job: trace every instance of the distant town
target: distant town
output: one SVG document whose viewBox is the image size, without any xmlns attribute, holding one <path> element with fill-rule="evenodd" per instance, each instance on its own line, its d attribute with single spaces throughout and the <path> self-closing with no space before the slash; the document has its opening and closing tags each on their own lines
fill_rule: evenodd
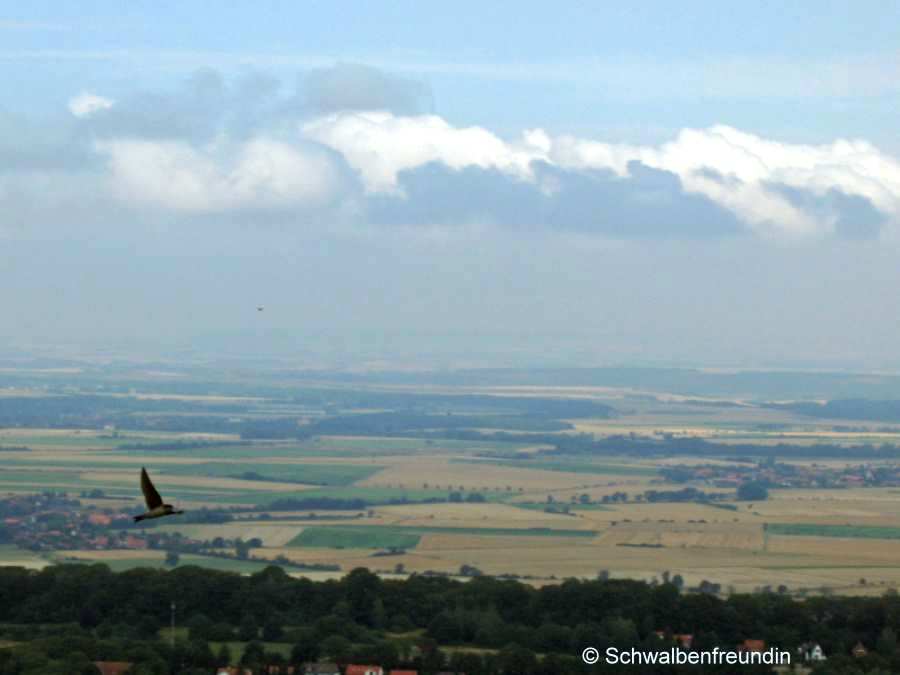
<svg viewBox="0 0 900 675">
<path fill-rule="evenodd" d="M 900 487 L 900 464 L 866 463 L 842 466 L 812 462 L 801 464 L 786 463 L 770 460 L 759 462 L 748 460 L 748 463 L 681 465 L 661 468 L 660 473 L 666 480 L 677 483 L 696 482 L 716 488 L 736 488 L 748 482 L 758 483 L 767 488 L 784 489 L 835 489 L 861 487 Z"/>
</svg>

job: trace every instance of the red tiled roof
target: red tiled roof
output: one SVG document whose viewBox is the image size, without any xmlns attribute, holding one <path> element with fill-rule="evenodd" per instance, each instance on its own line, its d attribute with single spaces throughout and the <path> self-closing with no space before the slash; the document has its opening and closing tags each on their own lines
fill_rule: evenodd
<svg viewBox="0 0 900 675">
<path fill-rule="evenodd" d="M 380 666 L 370 665 L 361 665 L 349 664 L 345 671 L 345 675 L 367 675 L 371 673 L 375 673 L 379 675 L 383 675 L 383 670 Z"/>
<path fill-rule="evenodd" d="M 693 638 L 693 634 L 677 634 L 673 635 L 673 639 L 680 643 L 684 649 L 690 649 L 692 645 Z"/>
<path fill-rule="evenodd" d="M 102 675 L 122 675 L 128 671 L 133 664 L 130 662 L 109 662 L 99 661 L 93 663 L 95 665 Z"/>
</svg>

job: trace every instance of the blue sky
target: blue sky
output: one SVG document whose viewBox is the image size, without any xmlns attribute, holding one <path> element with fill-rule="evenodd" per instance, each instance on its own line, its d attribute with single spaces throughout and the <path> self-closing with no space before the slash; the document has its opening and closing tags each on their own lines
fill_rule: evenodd
<svg viewBox="0 0 900 675">
<path fill-rule="evenodd" d="M 452 365 L 591 365 L 630 363 L 899 368 L 900 202 L 900 2 L 609 3 L 158 2 L 0 3 L 0 262 L 7 312 L 17 319 L 0 327 L 0 349 L 120 350 L 128 354 L 289 353 L 306 365 L 370 363 Z M 239 309 L 267 305 L 265 317 Z"/>
<path fill-rule="evenodd" d="M 633 8 L 626 3 L 465 2 L 451 3 L 271 2 L 218 4 L 170 2 L 75 2 L 0 3 L 0 71 L 9 85 L 0 96 L 0 106 L 32 112 L 63 103 L 68 96 L 85 88 L 119 95 L 135 86 L 162 87 L 203 66 L 230 73 L 256 67 L 276 76 L 289 86 L 306 67 L 344 61 L 366 63 L 417 76 L 433 87 L 436 111 L 457 124 L 482 124 L 501 132 L 512 132 L 529 125 L 573 132 L 615 134 L 633 141 L 656 141 L 685 126 L 707 126 L 723 121 L 754 132 L 817 143 L 842 135 L 861 135 L 896 150 L 897 138 L 891 126 L 900 98 L 900 3 L 888 2 L 645 3 Z"/>
</svg>

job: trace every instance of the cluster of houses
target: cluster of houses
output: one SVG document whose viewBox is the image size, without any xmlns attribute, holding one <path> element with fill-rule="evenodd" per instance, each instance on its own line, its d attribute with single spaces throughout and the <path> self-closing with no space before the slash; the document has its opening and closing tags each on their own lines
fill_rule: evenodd
<svg viewBox="0 0 900 675">
<path fill-rule="evenodd" d="M 749 481 L 757 482 L 772 488 L 816 488 L 893 487 L 900 486 L 900 464 L 863 464 L 848 466 L 821 465 L 816 463 L 788 464 L 770 461 L 759 464 L 752 463 L 714 464 L 689 466 L 681 465 L 664 468 L 660 471 L 666 479 L 676 482 L 694 481 L 721 488 L 734 488 Z"/>
<path fill-rule="evenodd" d="M 248 668 L 237 666 L 227 666 L 216 669 L 215 675 L 420 675 L 416 669 L 394 669 L 386 670 L 379 665 L 363 664 L 348 664 L 342 667 L 335 663 L 327 662 L 307 663 L 301 667 L 290 665 L 271 665 L 255 671 Z M 797 662 L 812 664 L 825 661 L 827 658 L 819 644 L 814 642 L 806 642 L 796 649 Z M 101 675 L 127 675 L 133 663 L 128 662 L 94 662 Z M 767 647 L 765 640 L 747 639 L 737 646 L 738 651 L 765 652 Z M 694 638 L 693 634 L 675 634 L 668 636 L 676 645 L 685 650 L 691 650 Z M 851 651 L 852 657 L 861 658 L 868 656 L 868 651 L 861 643 L 857 643 Z M 443 671 L 436 675 L 466 675 L 459 672 Z M 662 640 L 668 639 L 664 631 L 656 631 L 656 635 Z"/>
<path fill-rule="evenodd" d="M 129 524 L 131 520 L 127 513 L 107 513 L 83 509 L 78 501 L 59 495 L 46 493 L 34 495 L 19 495 L 0 500 L 0 519 L 6 538 L 21 548 L 37 551 L 66 550 L 142 549 L 149 547 L 147 538 L 134 536 L 115 527 Z"/>
<path fill-rule="evenodd" d="M 237 666 L 227 666 L 216 669 L 215 675 L 420 675 L 416 669 L 394 669 L 386 670 L 379 665 L 363 664 L 348 664 L 342 667 L 336 663 L 329 662 L 307 663 L 303 667 L 290 665 L 271 665 L 255 671 L 248 668 Z M 797 662 L 812 664 L 828 660 L 819 643 L 808 642 L 799 646 L 796 651 Z M 102 675 L 127 675 L 132 664 L 128 662 L 94 662 Z M 656 635 L 662 640 L 670 640 L 683 650 L 692 650 L 694 638 L 693 634 L 674 634 L 668 635 L 663 631 L 656 631 Z M 737 651 L 764 652 L 767 648 L 765 640 L 747 639 L 737 646 Z M 857 643 L 851 651 L 852 657 L 863 658 L 868 655 L 868 651 L 861 643 Z M 443 671 L 436 675 L 466 675 L 459 672 Z"/>
<path fill-rule="evenodd" d="M 341 669 L 336 663 L 310 663 L 301 667 L 278 665 L 272 665 L 256 671 L 248 668 L 227 666 L 216 669 L 215 675 L 418 675 L 418 671 L 409 669 L 398 669 L 384 670 L 381 666 L 350 664 Z M 133 664 L 129 662 L 98 662 L 93 662 L 102 675 L 128 675 Z M 466 675 L 463 673 L 445 671 L 436 675 Z"/>
<path fill-rule="evenodd" d="M 215 675 L 418 675 L 418 671 L 409 669 L 396 669 L 384 670 L 381 666 L 373 665 L 347 664 L 342 670 L 336 663 L 311 663 L 299 668 L 292 666 L 271 666 L 259 673 L 255 673 L 251 670 L 239 667 L 232 667 L 220 668 Z M 465 675 L 465 673 L 441 672 L 436 675 Z"/>
<path fill-rule="evenodd" d="M 84 507 L 79 501 L 59 494 L 44 493 L 12 496 L 0 500 L 0 539 L 16 544 L 20 548 L 36 551 L 70 550 L 151 549 L 174 549 L 183 552 L 199 552 L 208 547 L 225 547 L 234 543 L 224 539 L 214 542 L 205 542 L 184 537 L 180 533 L 154 532 L 135 534 L 127 529 L 133 525 L 131 516 L 125 512 Z"/>
<path fill-rule="evenodd" d="M 4 538 L 11 541 L 20 547 L 36 551 L 62 549 L 97 548 L 108 548 L 111 542 L 107 532 L 113 521 L 113 516 L 83 511 L 79 502 L 61 495 L 45 493 L 43 494 L 19 495 L 0 500 L 0 525 L 2 525 Z M 121 518 L 127 518 L 127 514 L 121 514 Z"/>
<path fill-rule="evenodd" d="M 822 648 L 818 643 L 810 641 L 802 644 L 796 648 L 797 662 L 814 663 L 825 661 L 827 657 Z M 668 635 L 663 631 L 655 631 L 656 636 L 661 640 L 670 640 L 683 650 L 692 650 L 694 638 L 693 634 L 674 634 Z M 736 647 L 738 651 L 763 652 L 767 649 L 766 641 L 757 639 L 746 639 Z M 869 652 L 862 643 L 857 642 L 850 652 L 854 658 L 865 658 Z"/>
</svg>

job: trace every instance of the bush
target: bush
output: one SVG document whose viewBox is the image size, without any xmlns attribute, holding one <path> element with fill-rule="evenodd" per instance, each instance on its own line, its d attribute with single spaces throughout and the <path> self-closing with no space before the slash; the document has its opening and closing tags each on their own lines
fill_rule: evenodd
<svg viewBox="0 0 900 675">
<path fill-rule="evenodd" d="M 740 485 L 737 489 L 737 499 L 743 501 L 762 501 L 768 499 L 768 489 L 762 484 L 755 481 L 749 481 Z"/>
</svg>

